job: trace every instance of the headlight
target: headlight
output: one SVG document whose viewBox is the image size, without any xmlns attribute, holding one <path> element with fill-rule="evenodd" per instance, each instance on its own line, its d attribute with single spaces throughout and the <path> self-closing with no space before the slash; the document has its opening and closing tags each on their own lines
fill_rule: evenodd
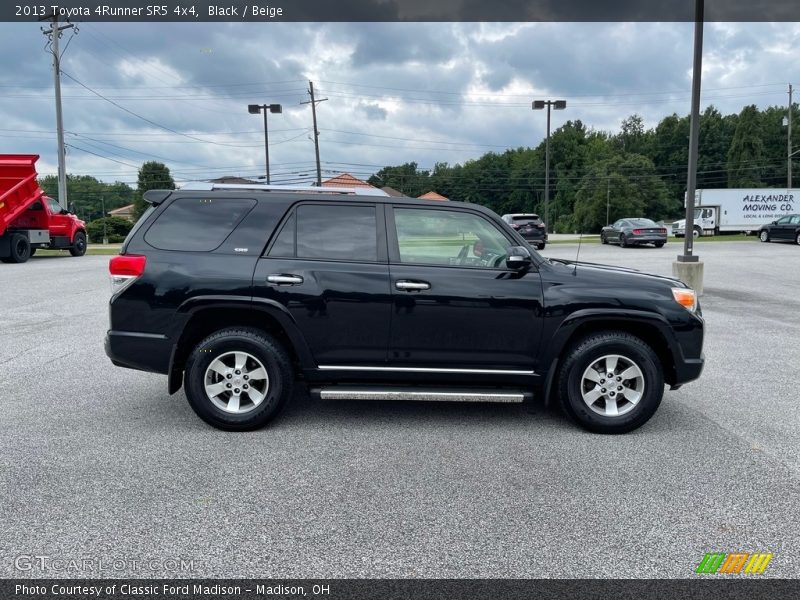
<svg viewBox="0 0 800 600">
<path fill-rule="evenodd" d="M 697 308 L 697 296 L 694 290 L 687 288 L 672 288 L 672 293 L 676 302 L 691 312 L 695 312 Z"/>
</svg>

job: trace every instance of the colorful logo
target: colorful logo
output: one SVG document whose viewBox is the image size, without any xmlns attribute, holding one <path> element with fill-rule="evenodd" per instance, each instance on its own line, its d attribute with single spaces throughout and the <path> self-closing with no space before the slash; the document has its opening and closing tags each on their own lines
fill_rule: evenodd
<svg viewBox="0 0 800 600">
<path fill-rule="evenodd" d="M 696 573 L 707 574 L 762 574 L 765 570 L 773 557 L 773 553 L 753 553 L 740 552 L 736 553 L 706 553 L 696 569 Z"/>
</svg>

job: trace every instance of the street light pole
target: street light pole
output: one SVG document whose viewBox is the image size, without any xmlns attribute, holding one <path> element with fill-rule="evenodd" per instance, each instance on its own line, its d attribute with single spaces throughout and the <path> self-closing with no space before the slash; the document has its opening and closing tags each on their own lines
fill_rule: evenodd
<svg viewBox="0 0 800 600">
<path fill-rule="evenodd" d="M 549 188 L 550 170 L 550 140 L 551 118 L 551 107 L 556 110 L 562 110 L 566 108 L 566 100 L 535 100 L 532 104 L 532 110 L 539 110 L 547 107 L 546 157 L 545 158 L 545 204 L 544 219 L 546 230 L 550 230 L 549 207 L 549 200 L 550 192 Z"/>
<path fill-rule="evenodd" d="M 693 254 L 694 230 L 694 212 L 699 140 L 701 82 L 704 14 L 704 0 L 695 0 L 694 52 L 692 82 L 689 150 L 685 218 L 684 251 L 673 264 L 673 275 L 686 283 L 701 296 L 703 291 L 703 266 L 698 257 Z"/>
<path fill-rule="evenodd" d="M 260 105 L 256 104 L 248 105 L 248 112 L 251 114 L 257 114 L 263 111 L 264 129 L 265 157 L 266 169 L 266 180 L 267 184 L 270 184 L 270 168 L 269 153 L 268 130 L 268 122 L 267 113 L 282 113 L 282 106 L 279 104 L 264 104 Z"/>
<path fill-rule="evenodd" d="M 789 96 L 789 103 L 787 119 L 788 130 L 787 137 L 787 176 L 788 188 L 791 189 L 793 184 L 792 179 L 792 137 L 791 139 L 792 131 L 792 99 L 793 89 L 792 84 L 789 84 L 788 92 Z"/>
</svg>

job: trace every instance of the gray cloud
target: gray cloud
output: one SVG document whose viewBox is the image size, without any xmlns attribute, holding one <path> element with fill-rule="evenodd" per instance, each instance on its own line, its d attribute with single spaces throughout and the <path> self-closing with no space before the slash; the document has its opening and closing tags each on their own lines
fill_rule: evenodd
<svg viewBox="0 0 800 600">
<path fill-rule="evenodd" d="M 281 102 L 285 112 L 268 117 L 274 178 L 287 181 L 311 180 L 314 157 L 308 101 L 307 80 L 312 79 L 323 102 L 318 106 L 322 158 L 327 175 L 346 170 L 363 177 L 383 165 L 411 161 L 430 167 L 435 161 L 462 162 L 490 150 L 538 144 L 544 134 L 544 116 L 529 109 L 533 97 L 563 96 L 570 103 L 566 112 L 553 114 L 553 127 L 575 118 L 596 129 L 615 129 L 624 117 L 637 111 L 651 127 L 666 114 L 689 112 L 692 25 L 684 23 L 484 24 L 357 23 L 215 24 L 87 23 L 71 43 L 64 57 L 63 70 L 119 106 L 97 96 L 64 77 L 64 108 L 69 171 L 133 182 L 138 164 L 150 158 L 164 160 L 181 180 L 229 174 L 254 175 L 263 174 L 263 120 L 246 112 L 247 103 Z M 738 112 L 744 104 L 785 104 L 785 81 L 798 80 L 795 53 L 800 41 L 800 26 L 785 24 L 707 24 L 703 104 L 714 103 L 724 112 Z M 40 171 L 56 171 L 52 74 L 37 24 L 0 24 L 0 47 L 6 68 L 0 71 L 0 152 L 40 152 Z"/>
</svg>

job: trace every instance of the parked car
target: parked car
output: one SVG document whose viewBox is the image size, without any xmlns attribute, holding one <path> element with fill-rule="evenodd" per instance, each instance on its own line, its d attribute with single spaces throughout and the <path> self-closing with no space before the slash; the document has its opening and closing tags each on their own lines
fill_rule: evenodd
<svg viewBox="0 0 800 600">
<path fill-rule="evenodd" d="M 800 214 L 794 214 L 785 216 L 767 225 L 762 226 L 759 232 L 759 238 L 762 242 L 781 241 L 792 241 L 800 246 Z"/>
<path fill-rule="evenodd" d="M 619 220 L 612 224 L 602 228 L 600 236 L 601 244 L 618 244 L 622 247 L 652 243 L 658 248 L 663 247 L 667 241 L 667 229 L 660 226 L 652 220 L 644 218 L 628 218 Z"/>
<path fill-rule="evenodd" d="M 527 241 L 536 246 L 539 250 L 544 249 L 548 240 L 548 236 L 545 225 L 537 214 L 529 213 L 525 214 L 505 214 L 501 218 L 514 229 Z"/>
<path fill-rule="evenodd" d="M 559 401 L 568 415 L 591 432 L 623 433 L 641 426 L 656 412 L 667 383 L 673 390 L 701 375 L 704 324 L 695 292 L 678 280 L 621 268 L 544 258 L 531 248 L 514 228 L 484 206 L 452 201 L 436 205 L 424 200 L 368 195 L 375 191 L 356 188 L 298 188 L 286 192 L 264 185 L 222 185 L 207 183 L 144 194 L 149 206 L 109 265 L 112 287 L 105 350 L 114 365 L 166 374 L 170 395 L 184 386 L 190 405 L 203 420 L 220 429 L 247 430 L 261 427 L 277 415 L 300 382 L 325 401 L 338 399 L 496 402 Z"/>
</svg>

